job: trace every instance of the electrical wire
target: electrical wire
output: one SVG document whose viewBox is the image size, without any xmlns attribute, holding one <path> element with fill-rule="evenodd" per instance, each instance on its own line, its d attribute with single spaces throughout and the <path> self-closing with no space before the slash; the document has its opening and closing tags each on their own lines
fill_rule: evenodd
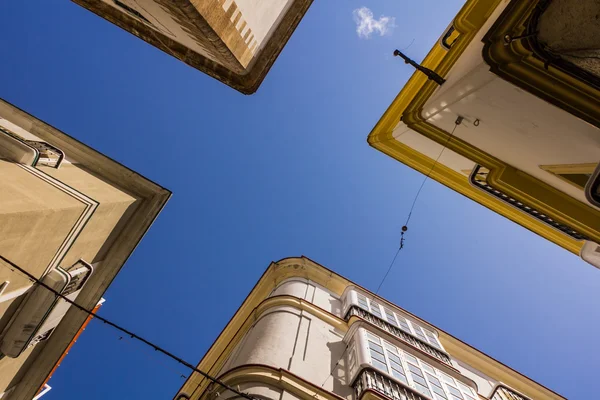
<svg viewBox="0 0 600 400">
<path fill-rule="evenodd" d="M 453 137 L 457 127 L 462 123 L 464 117 L 458 116 L 455 122 L 455 124 L 450 134 L 447 138 L 442 148 L 434 162 L 426 175 L 423 180 L 416 194 L 410 209 L 406 222 L 403 226 L 407 226 L 410 220 L 414 209 L 418 199 L 425 184 L 430 177 L 430 176 L 449 143 Z"/>
<path fill-rule="evenodd" d="M 100 316 L 81 306 L 47 285 L 42 281 L 1 255 L 0 259 L 12 266 L 11 270 L 16 270 L 25 275 L 31 281 L 48 290 L 71 305 L 90 316 L 137 340 L 181 364 L 187 368 L 199 374 L 210 381 L 248 400 L 258 400 L 247 393 L 241 392 L 203 371 L 163 348 L 109 320 Z M 416 194 L 412 204 L 405 224 L 402 229 L 400 245 L 393 258 L 387 271 L 377 289 L 376 294 L 378 293 L 394 265 L 397 258 L 403 247 L 403 236 L 406 231 L 413 211 L 421 192 L 449 142 L 452 138 L 457 127 L 462 122 L 463 118 L 459 116 L 451 133 L 448 137 L 442 149 L 435 160 L 420 186 Z M 332 375 L 335 370 L 346 353 L 349 346 L 347 344 L 344 351 L 321 386 L 323 387 Z"/>
<path fill-rule="evenodd" d="M 424 178 L 415 196 L 409 211 L 406 222 L 402 228 L 400 242 L 400 244 L 388 268 L 375 293 L 377 295 L 392 269 L 398 256 L 404 245 L 404 234 L 408 229 L 408 224 L 410 220 L 416 204 L 419 197 L 426 182 L 430 177 L 430 176 L 450 141 L 453 137 L 457 127 L 462 123 L 464 117 L 458 116 L 455 122 L 455 124 L 451 132 L 445 142 L 440 152 L 434 161 L 430 169 Z M 323 387 L 332 375 L 347 352 L 349 346 L 347 343 L 344 351 L 320 387 Z"/>
<path fill-rule="evenodd" d="M 109 320 L 100 316 L 81 306 L 47 285 L 42 281 L 1 255 L 0 259 L 10 265 L 12 271 L 16 270 L 23 274 L 31 281 L 44 288 L 94 319 L 97 319 L 108 325 L 129 336 L 133 339 L 137 340 L 181 364 L 194 372 L 196 372 L 205 378 L 214 383 L 248 400 L 259 400 L 254 397 L 246 393 L 244 393 L 228 385 L 219 379 L 212 376 L 163 348 Z"/>
<path fill-rule="evenodd" d="M 404 244 L 404 233 L 408 230 L 408 226 L 413 212 L 423 188 L 430 176 L 450 141 L 453 137 L 457 127 L 462 123 L 464 117 L 458 116 L 455 122 L 455 124 L 451 132 L 445 142 L 442 148 L 422 182 L 414 198 L 405 223 L 402 229 L 400 243 L 400 245 L 392 261 L 389 266 L 387 271 L 377 289 L 376 294 L 378 293 L 393 267 L 397 257 Z"/>
</svg>

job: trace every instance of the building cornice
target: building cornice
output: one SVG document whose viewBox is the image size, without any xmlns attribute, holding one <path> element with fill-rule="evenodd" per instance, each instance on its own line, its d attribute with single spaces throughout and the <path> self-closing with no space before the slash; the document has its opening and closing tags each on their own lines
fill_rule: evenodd
<svg viewBox="0 0 600 400">
<path fill-rule="evenodd" d="M 199 369 L 213 376 L 217 376 L 233 350 L 255 319 L 254 315 L 260 306 L 263 311 L 269 308 L 265 304 L 275 304 L 280 301 L 289 302 L 301 307 L 310 307 L 311 312 L 321 312 L 334 318 L 341 327 L 345 321 L 306 301 L 288 296 L 276 296 L 272 303 L 264 301 L 281 282 L 293 277 L 308 279 L 341 296 L 347 286 L 353 285 L 379 299 L 377 295 L 353 283 L 323 266 L 303 256 L 283 259 L 277 262 L 272 262 L 246 298 L 241 306 L 209 349 L 198 365 Z M 537 400 L 564 398 L 496 360 L 443 331 L 436 327 L 440 340 L 447 352 L 457 359 L 468 363 L 481 371 Z M 196 374 L 192 374 L 177 393 L 197 394 L 205 391 L 209 382 Z M 418 321 L 427 322 L 408 312 L 403 311 Z M 476 359 L 478 363 L 472 363 L 472 359 Z"/>
</svg>

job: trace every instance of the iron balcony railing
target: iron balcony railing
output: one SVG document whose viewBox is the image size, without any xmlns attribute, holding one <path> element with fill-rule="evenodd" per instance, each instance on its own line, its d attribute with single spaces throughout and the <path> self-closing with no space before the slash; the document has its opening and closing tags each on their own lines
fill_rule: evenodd
<svg viewBox="0 0 600 400">
<path fill-rule="evenodd" d="M 493 395 L 492 394 L 491 400 L 530 400 L 530 399 L 521 395 L 516 393 L 507 387 L 501 385 L 496 388 Z"/>
<path fill-rule="evenodd" d="M 421 395 L 414 390 L 397 382 L 374 370 L 366 368 L 362 370 L 357 377 L 353 384 L 355 395 L 355 399 L 360 399 L 364 391 L 369 390 L 373 390 L 393 400 L 429 400 L 428 398 Z"/>
<path fill-rule="evenodd" d="M 428 343 L 406 332 L 382 319 L 355 305 L 352 305 L 345 318 L 348 319 L 352 316 L 357 316 L 378 327 L 405 342 L 434 357 L 444 363 L 450 366 L 452 365 L 450 357 L 444 352 L 439 350 Z"/>
</svg>

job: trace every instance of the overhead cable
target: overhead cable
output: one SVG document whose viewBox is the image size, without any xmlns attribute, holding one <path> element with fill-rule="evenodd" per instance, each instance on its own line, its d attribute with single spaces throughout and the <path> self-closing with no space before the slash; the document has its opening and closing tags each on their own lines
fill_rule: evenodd
<svg viewBox="0 0 600 400">
<path fill-rule="evenodd" d="M 212 376 L 165 349 L 159 346 L 121 326 L 86 309 L 60 293 L 46 284 L 45 283 L 11 261 L 0 255 L 0 259 L 10 265 L 12 271 L 15 269 L 26 276 L 29 280 L 50 291 L 55 295 L 91 317 L 98 320 L 139 341 L 168 357 L 176 361 L 194 372 L 199 374 L 210 381 L 248 400 L 259 400 L 248 394 L 242 392 L 228 385 L 219 379 Z"/>
</svg>

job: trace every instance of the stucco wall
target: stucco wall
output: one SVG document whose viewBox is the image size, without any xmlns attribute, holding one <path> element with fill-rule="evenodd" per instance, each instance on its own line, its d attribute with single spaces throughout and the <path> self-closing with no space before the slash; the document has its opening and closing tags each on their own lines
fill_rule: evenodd
<svg viewBox="0 0 600 400">
<path fill-rule="evenodd" d="M 136 198 L 128 194 L 121 189 L 99 178 L 76 165 L 68 164 L 58 169 L 44 167 L 39 169 L 68 185 L 76 189 L 100 203 L 91 219 L 67 254 L 62 265 L 70 265 L 81 259 L 91 262 L 102 261 L 98 257 L 102 248 L 106 246 L 106 241 L 116 228 L 118 223 L 121 227 L 124 223 L 121 219 L 129 216 L 134 211 Z"/>
<path fill-rule="evenodd" d="M 0 254 L 18 265 L 23 267 L 36 276 L 41 276 L 85 207 L 81 202 L 11 162 L 0 159 Z M 0 281 L 11 280 L 8 276 L 13 274 L 0 266 Z M 11 291 L 15 289 L 13 282 L 6 291 Z"/>
<path fill-rule="evenodd" d="M 309 301 L 319 307 L 339 317 L 342 317 L 342 301 L 336 296 L 319 285 L 311 281 L 299 279 L 291 279 L 283 282 L 272 292 L 270 297 L 281 295 L 288 295 L 297 297 Z"/>
<path fill-rule="evenodd" d="M 289 400 L 300 400 L 300 398 L 289 392 L 277 387 L 260 382 L 251 382 L 240 384 L 238 390 L 260 399 Z M 219 395 L 220 398 L 229 399 L 239 398 L 239 396 L 231 392 L 227 391 Z"/>
<path fill-rule="evenodd" d="M 453 359 L 453 366 L 459 370 L 461 374 L 472 380 L 476 383 L 477 387 L 478 393 L 483 396 L 488 396 L 491 394 L 492 390 L 497 382 L 496 381 L 459 360 Z"/>
<path fill-rule="evenodd" d="M 347 386 L 344 363 L 340 362 L 333 374 L 333 378 L 328 378 L 333 367 L 342 356 L 345 350 L 345 345 L 342 340 L 343 336 L 341 332 L 337 332 L 332 326 L 311 314 L 293 307 L 279 306 L 269 310 L 257 320 L 228 361 L 221 373 L 241 365 L 250 364 L 262 364 L 288 370 L 304 379 L 319 385 L 327 379 L 324 388 L 344 397 L 351 396 L 351 391 Z M 295 285 L 285 285 L 289 289 Z"/>
<path fill-rule="evenodd" d="M 549 3 L 548 7 L 541 15 L 538 26 L 538 39 L 547 46 L 550 51 L 590 73 L 600 77 L 600 22 L 600 0 L 554 0 Z"/>
</svg>

